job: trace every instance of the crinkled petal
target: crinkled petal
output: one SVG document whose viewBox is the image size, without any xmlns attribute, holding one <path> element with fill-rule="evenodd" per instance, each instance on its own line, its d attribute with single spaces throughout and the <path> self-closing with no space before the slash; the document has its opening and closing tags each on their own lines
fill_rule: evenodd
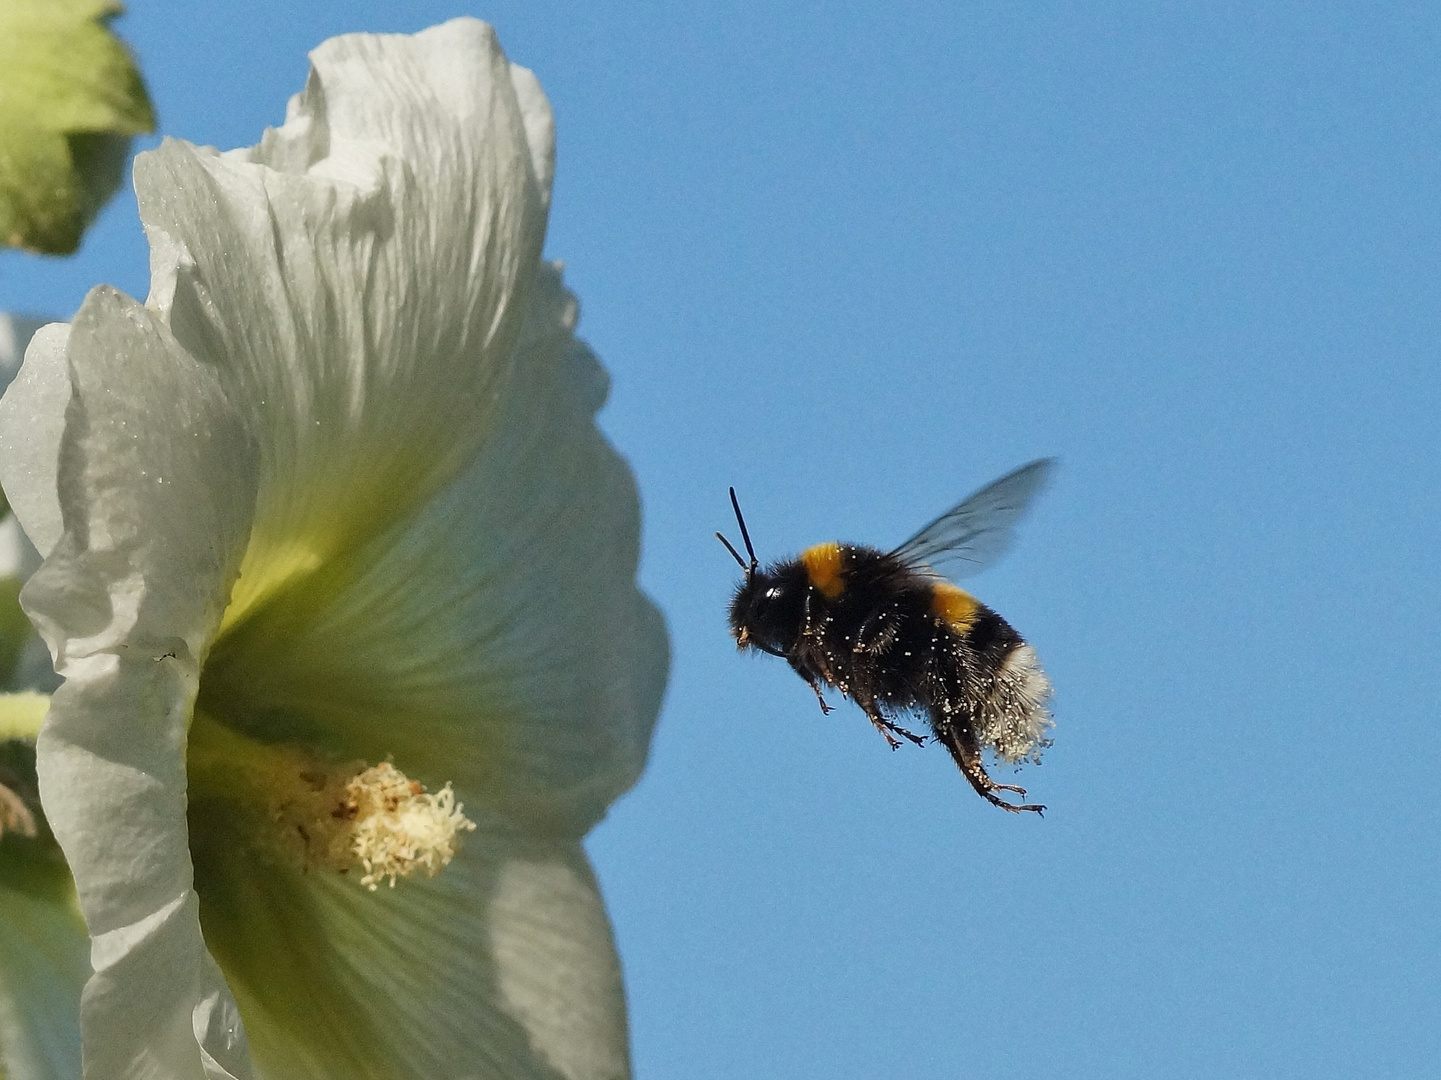
<svg viewBox="0 0 1441 1080">
<path fill-rule="evenodd" d="M 212 368 L 197 364 L 177 344 L 157 315 L 104 287 L 92 292 L 76 317 L 67 348 L 72 389 L 57 474 L 65 532 L 21 596 L 67 681 L 56 693 L 38 745 L 38 769 L 46 815 L 69 860 L 95 947 L 95 972 L 81 1005 L 88 1075 L 109 1079 L 202 1076 L 202 1053 L 192 1032 L 199 1006 L 229 997 L 202 944 L 185 829 L 185 734 L 203 658 L 236 575 L 254 505 L 258 458 Z M 243 1041 L 236 1026 L 210 1055 L 244 1062 Z"/>
<path fill-rule="evenodd" d="M 553 266 L 538 271 L 517 366 L 486 444 L 460 479 L 417 515 L 302 589 L 293 590 L 217 646 L 202 689 L 209 710 L 260 737 L 297 729 L 324 743 L 343 735 L 347 751 L 374 761 L 393 754 L 405 770 L 433 787 L 452 779 L 463 802 L 500 808 L 548 830 L 580 835 L 641 772 L 665 680 L 669 655 L 662 618 L 635 585 L 640 510 L 629 470 L 595 427 L 593 416 L 606 394 L 606 375 L 573 332 L 577 308 Z"/>
<path fill-rule="evenodd" d="M 485 816 L 457 859 L 438 877 L 368 892 L 348 877 L 275 865 L 253 855 L 231 809 L 218 799 L 194 805 L 197 878 L 206 937 L 242 1007 L 258 1071 L 270 1080 L 615 1080 L 629 1075 L 623 990 L 608 921 L 586 859 L 577 842 L 527 838 Z"/>
<path fill-rule="evenodd" d="M 545 214 L 528 135 L 546 139 L 545 124 L 525 116 L 507 62 L 489 26 L 472 19 L 459 19 L 413 36 L 354 35 L 332 39 L 314 51 L 308 85 L 290 104 L 287 121 L 251 149 L 222 155 L 172 140 L 136 160 L 136 185 L 141 214 L 152 240 L 152 305 L 167 314 L 175 336 L 192 355 L 221 369 L 260 447 L 262 476 L 255 528 L 228 621 L 239 621 L 277 594 L 416 510 L 464 469 L 492 425 L 511 365 L 529 283 L 543 241 Z"/>
<path fill-rule="evenodd" d="M 55 479 L 66 406 L 71 395 L 65 348 L 70 329 L 67 324 L 33 325 L 0 316 L 0 345 L 8 345 L 7 354 L 2 356 L 9 386 L 0 402 L 0 477 L 8 502 L 40 554 L 47 555 L 61 535 L 62 523 Z M 30 343 L 24 351 L 25 364 L 14 374 L 15 356 L 21 336 Z"/>
</svg>

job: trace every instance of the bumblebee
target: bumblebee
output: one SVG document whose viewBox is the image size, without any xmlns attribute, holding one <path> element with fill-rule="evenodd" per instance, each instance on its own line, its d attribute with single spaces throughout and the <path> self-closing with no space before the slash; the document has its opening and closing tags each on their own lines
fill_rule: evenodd
<svg viewBox="0 0 1441 1080">
<path fill-rule="evenodd" d="M 721 533 L 715 533 L 746 573 L 729 607 L 730 630 L 740 650 L 758 650 L 785 659 L 813 690 L 824 714 L 833 710 L 824 697 L 822 683 L 856 702 L 894 751 L 902 738 L 922 746 L 927 740 L 896 724 L 897 716 L 920 713 L 979 796 L 1010 812 L 1043 812 L 1043 805 L 1009 801 L 1001 792 L 1027 798 L 1024 788 L 992 780 L 981 757 L 989 749 L 1003 763 L 1036 762 L 1049 744 L 1051 686 L 1031 647 L 1001 615 L 947 580 L 978 572 L 1000 557 L 1013 539 L 1013 526 L 1046 481 L 1055 462 L 1044 458 L 1021 467 L 961 501 L 891 552 L 849 543 L 823 543 L 807 549 L 798 557 L 760 568 L 733 487 L 729 493 L 749 561 Z"/>
</svg>

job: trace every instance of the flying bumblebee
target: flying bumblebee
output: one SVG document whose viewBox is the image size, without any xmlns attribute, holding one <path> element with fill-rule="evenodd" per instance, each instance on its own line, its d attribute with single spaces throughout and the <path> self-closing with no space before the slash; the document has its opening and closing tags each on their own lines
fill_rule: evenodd
<svg viewBox="0 0 1441 1080">
<path fill-rule="evenodd" d="M 807 548 L 799 557 L 760 568 L 733 487 L 730 496 L 749 561 L 720 533 L 715 534 L 746 573 L 730 605 L 729 623 L 739 650 L 753 649 L 781 657 L 812 687 L 824 714 L 832 711 L 822 692 L 823 683 L 855 701 L 894 750 L 902 737 L 921 746 L 926 740 L 894 722 L 906 712 L 921 713 L 978 794 L 1004 810 L 1042 812 L 1043 805 L 1007 801 L 1000 791 L 1027 798 L 1024 788 L 995 782 L 986 772 L 981 754 L 988 749 L 1003 763 L 1038 762 L 1052 724 L 1048 706 L 1052 690 L 1031 646 L 998 613 L 947 580 L 980 571 L 1001 556 L 1014 537 L 1012 528 L 1052 472 L 1052 458 L 1025 464 L 956 505 L 891 552 L 834 541 Z"/>
</svg>

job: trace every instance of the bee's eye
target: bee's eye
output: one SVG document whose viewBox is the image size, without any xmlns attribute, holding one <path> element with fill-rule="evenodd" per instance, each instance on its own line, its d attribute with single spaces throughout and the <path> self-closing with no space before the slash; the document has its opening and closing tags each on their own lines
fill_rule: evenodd
<svg viewBox="0 0 1441 1080">
<path fill-rule="evenodd" d="M 767 589 L 764 595 L 766 599 L 773 600 L 779 599 L 782 594 L 782 590 L 778 587 L 772 587 Z"/>
</svg>

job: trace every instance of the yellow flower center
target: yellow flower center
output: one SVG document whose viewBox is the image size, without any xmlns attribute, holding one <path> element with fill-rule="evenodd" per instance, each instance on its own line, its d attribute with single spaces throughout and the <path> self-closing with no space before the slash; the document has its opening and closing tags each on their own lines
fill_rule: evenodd
<svg viewBox="0 0 1441 1080">
<path fill-rule="evenodd" d="M 242 735 L 198 711 L 189 736 L 188 767 L 192 804 L 219 801 L 245 820 L 244 836 L 257 853 L 305 871 L 324 870 L 344 874 L 359 868 L 361 884 L 374 891 L 383 880 L 394 886 L 397 879 L 419 873 L 434 877 L 451 861 L 458 848 L 460 834 L 476 827 L 463 813 L 449 784 L 434 794 L 386 761 L 372 767 L 363 762 L 328 762 L 304 748 L 262 743 Z"/>
</svg>

